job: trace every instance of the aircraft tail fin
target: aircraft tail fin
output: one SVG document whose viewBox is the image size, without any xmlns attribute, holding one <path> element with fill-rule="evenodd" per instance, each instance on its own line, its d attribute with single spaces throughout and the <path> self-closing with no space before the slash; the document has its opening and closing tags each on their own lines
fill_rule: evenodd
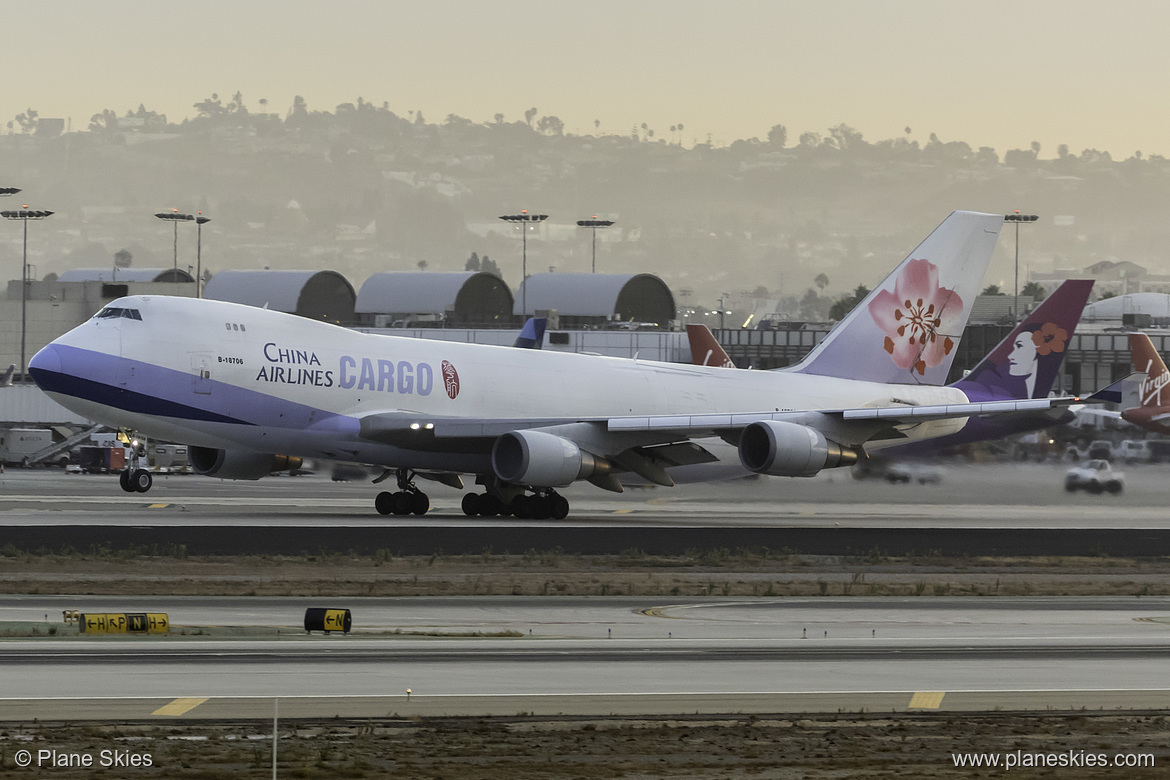
<svg viewBox="0 0 1170 780">
<path fill-rule="evenodd" d="M 958 211 L 949 215 L 902 263 L 834 328 L 799 364 L 783 370 L 876 382 L 944 385 L 966 323 L 1004 222 L 1003 215 Z"/>
<path fill-rule="evenodd" d="M 737 367 L 716 339 L 711 331 L 706 325 L 698 324 L 687 324 L 687 331 L 693 365 L 700 365 L 732 368 Z"/>
<path fill-rule="evenodd" d="M 544 335 L 547 324 L 547 318 L 539 317 L 530 317 L 525 323 L 513 346 L 517 348 L 532 349 L 539 349 L 543 348 Z"/>
<path fill-rule="evenodd" d="M 1161 407 L 1165 405 L 1161 397 L 1161 389 L 1170 384 L 1170 373 L 1148 335 L 1144 333 L 1130 333 L 1129 340 L 1134 370 L 1145 375 L 1140 382 L 1139 397 L 1141 407 Z"/>
<path fill-rule="evenodd" d="M 11 364 L 0 378 L 0 387 L 7 387 L 12 386 L 14 377 L 15 368 L 15 364 Z"/>
<path fill-rule="evenodd" d="M 1074 333 L 1093 285 L 1093 280 L 1066 280 L 964 377 L 953 384 L 973 400 L 994 400 L 1044 398 L 1051 392 L 1069 341 Z"/>
</svg>

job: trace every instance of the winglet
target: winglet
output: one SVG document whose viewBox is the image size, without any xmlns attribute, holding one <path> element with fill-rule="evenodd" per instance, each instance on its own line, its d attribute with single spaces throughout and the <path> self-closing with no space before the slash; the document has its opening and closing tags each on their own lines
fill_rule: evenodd
<svg viewBox="0 0 1170 780">
<path fill-rule="evenodd" d="M 882 283 L 853 309 L 801 363 L 787 370 L 796 372 L 887 383 L 944 384 L 956 354 L 957 347 L 1004 222 L 1004 215 L 957 211 L 948 216 Z"/>
<path fill-rule="evenodd" d="M 693 364 L 698 365 L 732 368 L 737 367 L 716 339 L 711 331 L 705 324 L 687 324 L 687 333 Z"/>
</svg>

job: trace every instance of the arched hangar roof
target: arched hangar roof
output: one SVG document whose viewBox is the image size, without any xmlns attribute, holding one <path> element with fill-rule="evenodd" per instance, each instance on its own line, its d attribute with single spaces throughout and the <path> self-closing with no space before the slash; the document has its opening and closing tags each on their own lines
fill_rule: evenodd
<svg viewBox="0 0 1170 780">
<path fill-rule="evenodd" d="M 204 296 L 209 299 L 245 304 L 299 315 L 314 319 L 322 319 L 332 322 L 351 323 L 354 318 L 355 293 L 351 284 L 340 274 L 334 271 L 266 270 L 229 270 L 216 273 L 204 286 Z"/>
<path fill-rule="evenodd" d="M 103 268 L 78 268 L 63 272 L 57 279 L 61 282 L 91 282 L 154 283 L 167 282 L 194 283 L 194 277 L 183 269 L 165 268 L 121 268 L 105 267 Z"/>
<path fill-rule="evenodd" d="M 355 308 L 357 315 L 445 313 L 449 320 L 465 323 L 488 322 L 510 317 L 513 307 L 513 297 L 505 282 L 493 274 L 482 272 L 439 273 L 429 272 L 386 272 L 376 274 L 367 279 L 358 293 Z"/>
<path fill-rule="evenodd" d="M 1170 295 L 1163 293 L 1147 292 L 1145 293 L 1133 293 L 1097 301 L 1086 306 L 1082 317 L 1089 320 L 1095 319 L 1122 319 L 1124 314 L 1147 314 L 1153 317 L 1162 318 L 1170 317 Z"/>
<path fill-rule="evenodd" d="M 624 321 L 655 322 L 663 326 L 677 315 L 672 293 L 664 282 L 652 274 L 590 274 L 544 273 L 531 275 L 522 287 L 522 294 L 517 295 L 513 312 L 518 315 L 526 297 L 526 305 L 529 313 L 539 310 L 556 310 L 560 315 L 611 318 L 617 314 Z"/>
</svg>

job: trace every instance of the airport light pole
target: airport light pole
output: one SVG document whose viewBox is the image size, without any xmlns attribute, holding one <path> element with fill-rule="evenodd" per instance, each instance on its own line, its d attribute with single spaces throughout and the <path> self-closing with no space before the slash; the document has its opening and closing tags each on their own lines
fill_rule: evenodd
<svg viewBox="0 0 1170 780">
<path fill-rule="evenodd" d="M 596 237 L 598 228 L 605 228 L 613 225 L 615 221 L 598 219 L 596 214 L 591 219 L 579 220 L 576 224 L 580 227 L 592 228 L 592 273 L 596 273 Z"/>
<path fill-rule="evenodd" d="M 1016 210 L 1012 213 L 1004 216 L 1005 222 L 1014 223 L 1015 227 L 1015 271 L 1014 294 L 1014 323 L 1018 325 L 1019 321 L 1018 299 L 1019 293 L 1018 277 L 1019 267 L 1019 227 L 1021 223 L 1028 224 L 1038 221 L 1038 215 L 1029 215 L 1021 214 L 1019 210 Z"/>
<path fill-rule="evenodd" d="M 42 210 L 31 210 L 28 205 L 24 203 L 21 210 L 5 211 L 0 211 L 0 216 L 10 220 L 18 220 L 23 222 L 23 240 L 21 302 L 21 381 L 27 383 L 26 356 L 27 312 L 28 272 L 27 247 L 28 225 L 29 220 L 44 220 L 55 212 Z"/>
<path fill-rule="evenodd" d="M 520 214 L 506 215 L 498 217 L 502 220 L 519 224 L 522 232 L 522 284 L 521 288 L 522 296 L 522 317 L 527 317 L 526 296 L 526 283 L 527 279 L 526 268 L 526 232 L 533 227 L 533 223 L 543 222 L 549 216 L 544 214 L 529 214 L 527 210 L 521 210 Z"/>
<path fill-rule="evenodd" d="M 212 220 L 203 216 L 201 210 L 195 220 L 197 225 L 197 267 L 196 271 L 197 293 L 197 298 L 201 298 L 201 230 L 203 225 Z"/>
<path fill-rule="evenodd" d="M 163 220 L 172 221 L 174 225 L 174 252 L 173 269 L 177 271 L 177 229 L 179 221 L 195 221 L 195 215 L 179 213 L 177 209 L 172 209 L 172 212 L 164 212 L 155 214 L 156 217 Z"/>
</svg>

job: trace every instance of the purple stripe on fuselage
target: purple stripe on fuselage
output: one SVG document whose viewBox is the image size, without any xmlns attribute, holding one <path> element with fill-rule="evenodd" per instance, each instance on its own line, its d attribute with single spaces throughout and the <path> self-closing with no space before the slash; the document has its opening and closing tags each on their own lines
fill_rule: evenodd
<svg viewBox="0 0 1170 780">
<path fill-rule="evenodd" d="M 61 364 L 61 373 L 29 367 L 34 377 L 44 390 L 74 396 L 131 412 L 183 419 L 232 423 L 241 425 L 318 430 L 357 435 L 361 427 L 357 419 L 211 379 L 202 380 L 210 393 L 195 393 L 195 374 L 56 343 L 45 348 L 54 351 Z"/>
</svg>

